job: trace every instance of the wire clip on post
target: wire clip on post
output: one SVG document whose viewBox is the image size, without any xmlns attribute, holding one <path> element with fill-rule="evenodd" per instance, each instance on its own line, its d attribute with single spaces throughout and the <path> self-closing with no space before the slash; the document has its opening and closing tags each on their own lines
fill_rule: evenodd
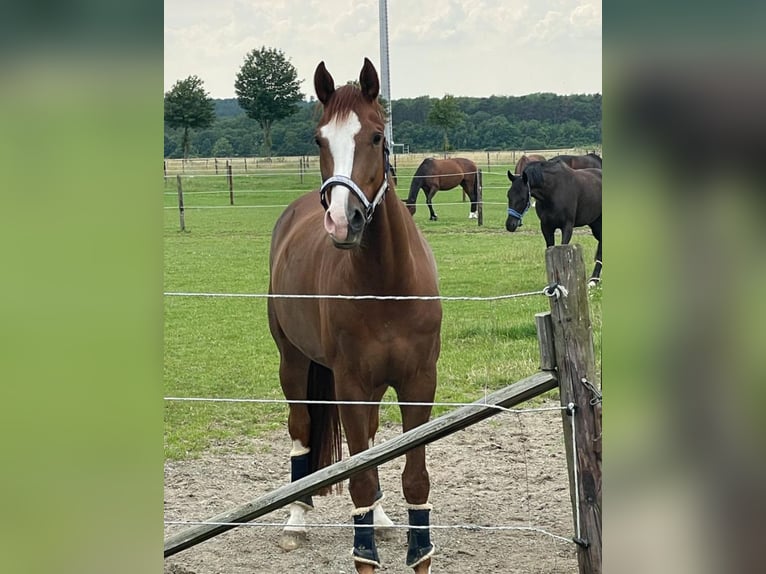
<svg viewBox="0 0 766 574">
<path fill-rule="evenodd" d="M 594 406 L 597 404 L 602 402 L 602 395 L 600 391 L 589 381 L 585 377 L 581 378 L 581 383 L 592 393 L 593 397 L 589 402 L 590 406 Z"/>
<path fill-rule="evenodd" d="M 590 544 L 588 540 L 580 537 L 573 537 L 572 540 L 573 542 L 582 548 L 585 549 L 589 548 Z"/>
<path fill-rule="evenodd" d="M 575 404 L 573 402 L 569 402 L 566 407 L 566 411 L 567 415 L 571 416 L 574 415 L 577 408 Z"/>
</svg>

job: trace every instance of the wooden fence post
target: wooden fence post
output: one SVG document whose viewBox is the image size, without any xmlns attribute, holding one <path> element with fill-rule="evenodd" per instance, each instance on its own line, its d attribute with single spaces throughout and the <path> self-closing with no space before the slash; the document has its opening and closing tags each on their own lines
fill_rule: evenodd
<svg viewBox="0 0 766 574">
<path fill-rule="evenodd" d="M 227 174 L 229 191 L 230 199 L 230 205 L 234 205 L 233 183 L 232 166 L 228 159 L 227 162 Z"/>
<path fill-rule="evenodd" d="M 181 177 L 180 173 L 177 177 L 178 203 L 179 207 L 180 225 L 181 231 L 185 231 L 184 209 L 183 194 Z"/>
<path fill-rule="evenodd" d="M 487 151 L 487 166 L 488 172 L 491 172 L 490 159 L 490 153 L 491 152 Z"/>
<path fill-rule="evenodd" d="M 549 247 L 546 252 L 546 262 L 549 290 L 557 294 L 550 298 L 554 344 L 560 389 L 561 406 L 570 407 L 562 414 L 575 528 L 574 540 L 578 545 L 579 574 L 600 574 L 602 570 L 602 548 L 601 513 L 602 493 L 601 462 L 601 393 L 596 389 L 593 339 L 588 302 L 588 290 L 581 246 L 571 244 Z"/>
<path fill-rule="evenodd" d="M 477 179 L 477 212 L 478 226 L 483 226 L 483 182 L 482 171 L 478 168 Z"/>
</svg>

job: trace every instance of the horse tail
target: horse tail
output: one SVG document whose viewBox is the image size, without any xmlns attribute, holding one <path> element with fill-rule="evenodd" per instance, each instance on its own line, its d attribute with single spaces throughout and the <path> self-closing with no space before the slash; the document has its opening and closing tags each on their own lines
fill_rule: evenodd
<svg viewBox="0 0 766 574">
<path fill-rule="evenodd" d="M 310 435 L 309 446 L 310 450 L 309 473 L 313 472 L 330 465 L 342 458 L 341 428 L 337 404 L 309 403 L 308 408 L 310 420 Z M 335 401 L 334 377 L 331 370 L 315 362 L 311 362 L 308 374 L 308 385 L 307 400 L 312 401 Z M 317 491 L 318 495 L 329 494 L 333 489 L 332 484 Z M 336 483 L 336 491 L 340 491 L 342 483 Z"/>
</svg>

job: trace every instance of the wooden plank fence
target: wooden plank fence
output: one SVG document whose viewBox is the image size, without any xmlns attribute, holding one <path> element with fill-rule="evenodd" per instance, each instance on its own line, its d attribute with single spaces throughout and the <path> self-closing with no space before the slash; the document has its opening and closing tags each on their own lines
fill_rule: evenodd
<svg viewBox="0 0 766 574">
<path fill-rule="evenodd" d="M 595 370 L 593 344 L 587 296 L 586 278 L 581 245 L 564 245 L 548 248 L 546 255 L 552 312 L 535 315 L 541 352 L 541 371 L 468 405 L 434 419 L 410 431 L 286 485 L 232 510 L 219 514 L 200 524 L 168 537 L 164 544 L 164 556 L 168 557 L 246 522 L 278 509 L 321 488 L 341 481 L 360 471 L 385 463 L 416 447 L 438 440 L 501 412 L 497 407 L 510 408 L 559 386 L 562 406 L 570 408 L 562 412 L 574 522 L 580 574 L 601 574 L 601 396 L 594 386 Z"/>
</svg>

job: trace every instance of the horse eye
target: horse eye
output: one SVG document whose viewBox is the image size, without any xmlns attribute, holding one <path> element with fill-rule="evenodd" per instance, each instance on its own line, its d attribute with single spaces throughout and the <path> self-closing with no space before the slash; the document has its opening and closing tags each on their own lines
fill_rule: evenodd
<svg viewBox="0 0 766 574">
<path fill-rule="evenodd" d="M 315 138 L 315 142 L 318 147 L 321 147 L 321 140 L 318 136 L 316 137 Z"/>
<path fill-rule="evenodd" d="M 376 145 L 380 144 L 383 138 L 383 135 L 379 133 L 375 133 L 373 137 L 373 144 Z"/>
</svg>

